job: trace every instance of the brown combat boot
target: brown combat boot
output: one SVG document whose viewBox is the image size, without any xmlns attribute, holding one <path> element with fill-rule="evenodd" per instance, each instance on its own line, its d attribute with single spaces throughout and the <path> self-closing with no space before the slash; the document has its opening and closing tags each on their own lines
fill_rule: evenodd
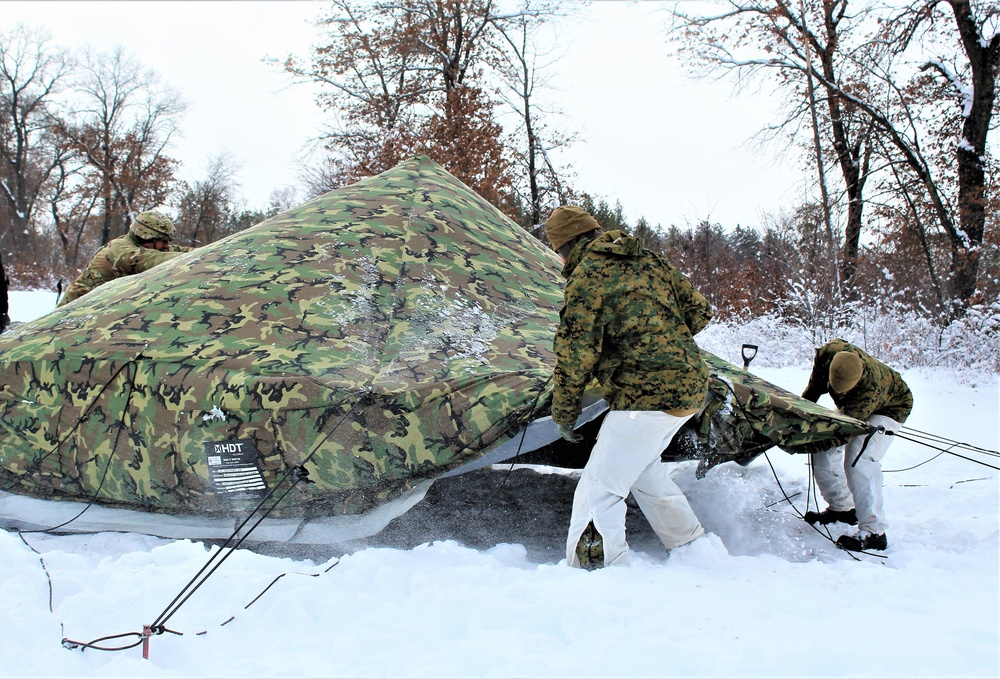
<svg viewBox="0 0 1000 679">
<path fill-rule="evenodd" d="M 590 571 L 604 567 L 604 556 L 603 541 L 602 537 L 591 521 L 581 535 L 576 547 L 575 553 L 581 568 Z"/>
</svg>

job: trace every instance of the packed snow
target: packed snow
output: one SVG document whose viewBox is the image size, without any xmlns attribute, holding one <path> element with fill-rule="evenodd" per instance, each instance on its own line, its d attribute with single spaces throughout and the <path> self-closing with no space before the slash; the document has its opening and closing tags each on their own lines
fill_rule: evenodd
<svg viewBox="0 0 1000 679">
<path fill-rule="evenodd" d="M 756 676 L 995 677 L 1000 674 L 998 584 L 998 477 L 996 457 L 957 448 L 944 452 L 899 439 L 884 460 L 889 547 L 883 556 L 849 554 L 798 518 L 812 494 L 807 459 L 773 449 L 746 467 L 726 463 L 697 480 L 694 463 L 678 463 L 672 471 L 709 534 L 667 555 L 633 506 L 627 523 L 634 556 L 629 565 L 591 572 L 566 568 L 562 552 L 575 478 L 567 469 L 507 464 L 436 482 L 423 501 L 372 538 L 334 546 L 261 545 L 235 551 L 166 622 L 167 633 L 151 636 L 146 660 L 140 646 L 112 652 L 69 645 L 121 634 L 95 645 L 111 647 L 135 644 L 144 626 L 156 620 L 218 548 L 216 544 L 121 533 L 62 535 L 0 531 L 1 675 L 21 677 L 104 676 L 260 677 L 299 676 L 525 677 Z M 995 373 L 959 380 L 952 370 L 923 368 L 902 371 L 916 398 L 907 427 L 988 450 L 998 450 L 998 381 Z M 765 379 L 797 392 L 805 388 L 809 365 L 770 367 L 763 353 L 750 368 Z M 48 292 L 12 292 L 11 319 L 26 322 L 51 310 L 55 297 Z M 850 528 L 834 524 L 832 538 Z"/>
</svg>

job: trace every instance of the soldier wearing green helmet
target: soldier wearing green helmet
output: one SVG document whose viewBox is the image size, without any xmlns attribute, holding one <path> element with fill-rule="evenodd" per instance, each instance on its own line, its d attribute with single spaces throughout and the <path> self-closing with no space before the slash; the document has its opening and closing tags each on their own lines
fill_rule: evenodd
<svg viewBox="0 0 1000 679">
<path fill-rule="evenodd" d="M 174 222 L 160 212 L 150 210 L 141 213 L 135 217 L 126 234 L 109 242 L 96 253 L 89 264 L 71 284 L 57 306 L 62 306 L 82 296 L 96 288 L 114 279 L 143 272 L 193 248 L 169 244 L 174 232 Z"/>
</svg>

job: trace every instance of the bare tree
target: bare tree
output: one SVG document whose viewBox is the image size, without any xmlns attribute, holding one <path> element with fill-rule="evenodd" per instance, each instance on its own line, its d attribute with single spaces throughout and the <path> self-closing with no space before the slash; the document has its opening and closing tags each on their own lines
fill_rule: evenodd
<svg viewBox="0 0 1000 679">
<path fill-rule="evenodd" d="M 161 204 L 166 200 L 176 164 L 166 153 L 177 127 L 177 118 L 186 109 L 176 92 L 159 87 L 157 75 L 143 69 L 119 47 L 109 54 L 96 53 L 88 49 L 83 57 L 80 80 L 75 84 L 76 103 L 73 119 L 60 126 L 60 131 L 82 157 L 87 167 L 87 181 L 98 196 L 102 211 L 100 243 L 105 243 L 126 228 L 133 213 Z"/>
<path fill-rule="evenodd" d="M 72 66 L 71 61 L 65 52 L 52 46 L 46 33 L 18 24 L 7 34 L 0 33 L 0 200 L 5 218 L 0 234 L 0 249 L 10 252 L 31 249 L 30 235 L 34 232 L 37 212 L 52 174 L 64 159 L 64 151 L 52 133 L 52 103 Z"/>
<path fill-rule="evenodd" d="M 924 138 L 944 130 L 950 151 L 945 157 L 944 165 L 957 165 L 957 185 L 954 195 L 946 195 L 948 186 L 934 190 L 948 179 L 934 181 L 937 167 L 928 168 L 921 155 L 919 138 L 915 136 L 889 135 L 908 168 L 926 189 L 939 225 L 950 241 L 952 252 L 951 272 L 954 278 L 954 292 L 961 301 L 968 303 L 976 292 L 981 250 L 984 241 L 989 184 L 986 173 L 988 162 L 988 133 L 997 127 L 998 104 L 997 89 L 1000 76 L 1000 7 L 994 2 L 978 2 L 971 0 L 921 0 L 910 5 L 886 23 L 884 36 L 899 54 L 907 53 L 917 43 L 925 55 L 920 72 L 902 92 L 913 104 L 938 109 L 929 115 L 939 123 L 927 131 Z M 873 106 L 872 117 L 879 125 L 884 125 L 880 110 Z M 938 99 L 928 100 L 928 92 L 939 93 Z"/>
<path fill-rule="evenodd" d="M 962 1 L 920 0 L 900 13 L 875 2 L 864 2 L 849 13 L 843 0 L 799 0 L 797 5 L 786 0 L 734 1 L 732 10 L 708 18 L 678 14 L 694 52 L 709 62 L 747 74 L 777 72 L 780 84 L 800 83 L 805 75 L 818 84 L 830 105 L 827 123 L 847 189 L 848 213 L 844 262 L 850 275 L 851 243 L 860 227 L 864 184 L 879 172 L 882 201 L 901 203 L 896 213 L 912 212 L 917 225 L 933 224 L 948 236 L 951 250 L 950 279 L 953 293 L 963 305 L 973 301 L 987 198 L 984 167 L 990 154 L 985 138 L 997 106 L 995 95 L 1000 59 L 999 10 L 994 3 Z M 813 39 L 812 25 L 826 25 L 826 40 Z M 907 65 L 918 59 L 926 64 L 922 74 L 908 72 Z M 818 58 L 813 62 L 796 44 L 811 44 Z M 841 135 L 837 125 L 852 121 L 852 135 Z M 792 87 L 793 101 L 806 101 L 801 92 Z M 951 158 L 939 151 L 943 144 L 951 144 Z M 929 87 L 931 73 L 939 77 L 939 87 Z M 807 15 L 823 17 L 823 23 L 804 21 Z M 950 107 L 951 117 L 941 115 L 943 105 Z M 879 157 L 878 168 L 872 162 L 876 153 Z M 950 19 L 941 7 L 951 8 Z"/>
<path fill-rule="evenodd" d="M 289 57 L 283 67 L 298 82 L 313 82 L 323 87 L 316 101 L 323 110 L 332 112 L 331 123 L 320 133 L 320 140 L 331 155 L 324 159 L 324 165 L 314 180 L 321 183 L 320 192 L 387 169 L 410 152 L 416 131 L 414 108 L 425 105 L 432 89 L 420 66 L 416 46 L 399 33 L 394 14 L 383 9 L 369 7 L 354 0 L 332 0 L 330 14 L 317 24 L 327 31 L 326 44 L 315 50 L 311 63 L 305 64 Z"/>
<path fill-rule="evenodd" d="M 196 181 L 192 187 L 184 183 L 180 193 L 178 208 L 178 218 L 175 223 L 177 230 L 175 238 L 179 243 L 196 246 L 211 242 L 232 232 L 230 228 L 238 187 L 235 177 L 239 168 L 232 156 L 226 153 L 222 153 L 209 160 L 206 179 Z"/>
<path fill-rule="evenodd" d="M 0 333 L 4 332 L 10 324 L 9 307 L 9 298 L 8 289 L 9 281 L 5 270 L 3 266 L 2 255 L 0 253 Z"/>
<path fill-rule="evenodd" d="M 552 113 L 541 108 L 537 91 L 547 85 L 544 72 L 552 63 L 538 63 L 549 54 L 540 52 L 534 39 L 539 27 L 560 13 L 558 4 L 537 13 L 526 13 L 513 19 L 510 25 L 497 29 L 506 46 L 497 62 L 496 68 L 505 86 L 503 99 L 520 120 L 519 130 L 513 134 L 510 143 L 517 166 L 514 187 L 525 212 L 524 227 L 538 237 L 544 209 L 568 202 L 568 192 L 564 184 L 564 175 L 568 172 L 557 167 L 550 152 L 573 143 L 574 136 L 549 131 L 545 121 Z"/>
<path fill-rule="evenodd" d="M 353 0 L 334 0 L 332 14 L 320 23 L 330 31 L 325 45 L 317 50 L 308 66 L 289 59 L 284 66 L 297 80 L 318 83 L 324 87 L 318 103 L 336 116 L 337 124 L 326 131 L 325 144 L 334 157 L 313 173 L 320 183 L 334 185 L 384 171 L 409 155 L 425 152 L 509 214 L 513 211 L 511 152 L 505 147 L 486 75 L 497 64 L 506 45 L 501 32 L 534 11 L 529 6 L 505 13 L 494 0 L 385 0 L 368 4 Z"/>
<path fill-rule="evenodd" d="M 673 14 L 682 27 L 686 50 L 697 59 L 721 69 L 735 71 L 740 78 L 767 78 L 787 93 L 787 117 L 778 128 L 791 131 L 804 118 L 809 132 L 804 141 L 815 163 L 825 233 L 829 240 L 839 228 L 833 222 L 833 197 L 829 195 L 826 174 L 827 145 L 840 172 L 843 200 L 839 202 L 845 215 L 842 255 L 832 280 L 834 298 L 842 286 L 848 293 L 853 289 L 864 216 L 864 189 L 871 172 L 871 122 L 859 113 L 852 99 L 843 93 L 864 91 L 871 57 L 862 48 L 868 38 L 864 30 L 871 20 L 870 11 L 862 7 L 849 13 L 847 0 L 736 0 L 729 11 L 709 16 L 689 15 L 679 11 Z M 836 250 L 830 250 L 836 262 Z"/>
<path fill-rule="evenodd" d="M 53 175 L 52 188 L 47 197 L 48 208 L 52 226 L 62 257 L 60 269 L 65 268 L 71 270 L 82 265 L 81 259 L 84 253 L 94 249 L 97 244 L 85 243 L 85 238 L 99 200 L 98 192 L 90 191 L 86 185 L 80 178 L 85 168 L 80 161 L 80 157 L 72 152 L 72 144 L 66 139 L 60 149 L 68 149 L 59 154 L 59 161 L 54 168 Z"/>
</svg>

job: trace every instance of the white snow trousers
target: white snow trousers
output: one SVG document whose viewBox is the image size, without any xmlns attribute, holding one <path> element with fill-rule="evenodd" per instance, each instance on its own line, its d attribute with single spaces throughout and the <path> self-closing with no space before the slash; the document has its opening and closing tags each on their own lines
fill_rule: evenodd
<svg viewBox="0 0 1000 679">
<path fill-rule="evenodd" d="M 660 462 L 660 454 L 691 415 L 679 417 L 658 411 L 611 411 L 606 416 L 593 449 L 576 488 L 567 540 L 567 565 L 579 566 L 575 551 L 581 535 L 591 520 L 602 537 L 606 566 L 627 561 L 628 546 L 625 536 L 626 497 L 631 492 L 646 518 L 668 550 L 688 543 L 704 534 L 704 530 L 683 494 L 670 476 L 667 465 Z"/>
<path fill-rule="evenodd" d="M 866 437 L 862 435 L 851 438 L 845 446 L 812 455 L 812 464 L 814 476 L 821 493 L 831 509 L 838 511 L 847 511 L 853 506 L 856 510 L 859 531 L 865 531 L 877 535 L 885 532 L 887 524 L 884 517 L 882 485 L 883 479 L 881 461 L 893 439 L 890 435 L 875 433 L 869 441 L 861 458 L 854 465 Z M 895 432 L 902 426 L 899 422 L 881 415 L 873 415 L 866 420 L 873 426 L 881 426 L 888 431 Z"/>
</svg>

